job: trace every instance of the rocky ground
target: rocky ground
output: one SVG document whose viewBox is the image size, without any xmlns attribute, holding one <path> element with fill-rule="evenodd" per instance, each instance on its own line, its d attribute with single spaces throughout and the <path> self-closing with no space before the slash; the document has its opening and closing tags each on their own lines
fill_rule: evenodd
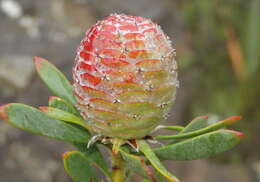
<svg viewBox="0 0 260 182">
<path fill-rule="evenodd" d="M 161 24 L 163 28 L 173 40 L 174 44 L 181 48 L 185 45 L 185 37 L 180 33 L 183 25 L 177 11 L 173 11 L 173 5 L 171 0 L 157 1 L 159 0 L 133 0 L 129 1 L 115 0 L 12 0 L 0 0 L 0 105 L 9 102 L 20 102 L 35 106 L 44 105 L 47 103 L 47 98 L 51 94 L 36 75 L 31 58 L 36 55 L 47 58 L 56 65 L 71 79 L 71 69 L 73 62 L 76 47 L 87 28 L 101 18 L 115 12 L 144 16 L 149 17 Z M 65 173 L 60 159 L 63 152 L 72 148 L 64 143 L 33 135 L 27 133 L 14 128 L 0 121 L 0 182 L 67 182 L 71 181 Z M 168 163 L 169 167 L 175 170 L 182 181 L 189 182 L 256 182 L 260 169 L 260 164 L 220 164 L 213 161 L 203 160 L 183 163 L 178 162 L 174 164 Z M 188 91 L 192 85 L 191 74 L 183 72 L 180 75 L 181 84 L 176 105 L 173 114 L 175 121 L 179 121 L 185 119 L 185 107 L 188 103 L 189 95 Z"/>
</svg>

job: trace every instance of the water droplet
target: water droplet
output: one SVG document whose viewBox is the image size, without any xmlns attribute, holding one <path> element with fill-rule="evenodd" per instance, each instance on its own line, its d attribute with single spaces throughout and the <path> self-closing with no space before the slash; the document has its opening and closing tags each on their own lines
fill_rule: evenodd
<svg viewBox="0 0 260 182">
<path fill-rule="evenodd" d="M 102 80 L 109 81 L 110 81 L 110 80 L 109 76 L 105 75 L 102 77 Z"/>
<path fill-rule="evenodd" d="M 116 99 L 112 102 L 115 103 L 120 103 L 122 102 L 118 99 Z"/>
<path fill-rule="evenodd" d="M 167 119 L 169 117 L 169 113 L 164 113 L 163 116 L 164 119 Z"/>
<path fill-rule="evenodd" d="M 137 120 L 138 120 L 142 117 L 139 115 L 133 115 L 132 117 Z"/>
<path fill-rule="evenodd" d="M 145 83 L 146 89 L 144 90 L 148 91 L 152 91 L 154 89 L 154 85 L 147 82 L 146 85 Z"/>
<path fill-rule="evenodd" d="M 160 106 L 158 107 L 162 108 L 166 107 L 169 103 L 164 102 L 158 105 Z"/>
<path fill-rule="evenodd" d="M 139 74 L 141 73 L 145 70 L 143 68 L 139 68 L 135 71 Z"/>
</svg>

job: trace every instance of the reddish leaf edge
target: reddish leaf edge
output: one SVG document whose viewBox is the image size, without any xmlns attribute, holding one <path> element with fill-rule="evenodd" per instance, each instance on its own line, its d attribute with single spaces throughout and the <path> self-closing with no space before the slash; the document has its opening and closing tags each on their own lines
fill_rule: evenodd
<svg viewBox="0 0 260 182">
<path fill-rule="evenodd" d="M 68 152 L 64 152 L 62 155 L 62 159 L 66 159 L 70 154 L 75 153 L 75 151 L 66 151 Z"/>
<path fill-rule="evenodd" d="M 233 116 L 229 117 L 221 121 L 229 125 L 233 124 L 242 119 L 242 117 L 240 116 Z"/>
<path fill-rule="evenodd" d="M 41 57 L 35 56 L 34 55 L 33 59 L 35 66 L 36 69 L 39 70 L 40 70 L 41 67 L 44 62 L 50 62 L 46 59 Z"/>
<path fill-rule="evenodd" d="M 245 138 L 245 134 L 239 131 L 233 130 L 225 130 L 227 131 L 234 134 L 241 139 Z"/>
<path fill-rule="evenodd" d="M 41 106 L 40 105 L 39 110 L 43 112 L 47 112 L 49 109 L 49 107 L 45 106 Z"/>
<path fill-rule="evenodd" d="M 49 102 L 53 100 L 61 99 L 59 98 L 61 97 L 53 96 L 49 96 L 48 101 Z"/>
<path fill-rule="evenodd" d="M 8 120 L 8 114 L 6 112 L 6 108 L 11 104 L 9 103 L 10 104 L 5 104 L 0 106 L 0 119 L 4 120 Z"/>
<path fill-rule="evenodd" d="M 201 115 L 203 116 L 198 116 L 193 119 L 194 120 L 195 119 L 199 119 L 199 118 L 207 120 L 209 117 L 208 115 Z"/>
</svg>

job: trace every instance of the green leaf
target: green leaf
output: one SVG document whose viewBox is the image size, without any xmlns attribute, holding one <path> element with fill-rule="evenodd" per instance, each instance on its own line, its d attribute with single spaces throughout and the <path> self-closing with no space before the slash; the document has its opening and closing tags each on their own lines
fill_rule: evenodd
<svg viewBox="0 0 260 182">
<path fill-rule="evenodd" d="M 205 127 L 207 127 L 208 123 L 207 124 L 208 117 L 206 116 L 201 116 L 197 117 L 190 122 L 179 134 L 182 133 L 192 132 L 193 131 L 204 128 Z"/>
<path fill-rule="evenodd" d="M 30 106 L 25 105 L 23 104 L 13 103 L 5 105 L 0 108 L 0 117 L 4 115 L 4 120 L 8 121 L 12 125 L 23 130 L 39 135 L 46 136 L 52 138 L 71 142 L 75 142 L 86 143 L 90 138 L 89 133 L 84 130 L 77 128 L 58 120 L 53 119 L 48 116 L 42 112 Z"/>
<path fill-rule="evenodd" d="M 155 177 L 157 182 L 164 182 L 167 180 L 156 170 L 154 171 L 154 175 Z"/>
<path fill-rule="evenodd" d="M 260 16 L 260 1 L 258 0 L 251 0 L 250 5 L 248 11 L 248 24 L 244 27 L 246 27 L 245 33 L 247 34 L 246 39 L 246 44 L 245 48 L 246 52 L 246 60 L 248 71 L 251 75 L 253 73 L 254 75 L 259 68 L 260 60 L 259 62 L 260 56 L 259 48 L 260 44 L 260 39 L 259 35 L 260 31 L 260 20 L 259 22 Z"/>
<path fill-rule="evenodd" d="M 173 175 L 169 172 L 167 170 L 163 165 L 159 159 L 157 157 L 148 144 L 143 140 L 138 140 L 137 143 L 141 152 L 145 153 L 144 154 L 151 163 L 154 168 L 163 176 L 170 182 L 179 182 L 179 180 Z"/>
<path fill-rule="evenodd" d="M 165 178 L 162 176 L 156 171 L 153 172 L 147 165 L 145 160 L 144 157 L 136 155 L 131 154 L 127 152 L 125 147 L 124 147 L 119 150 L 122 157 L 127 164 L 127 166 L 126 166 L 128 171 L 138 174 L 146 179 L 143 179 L 149 181 L 165 182 Z M 148 180 L 149 179 L 151 180 Z"/>
<path fill-rule="evenodd" d="M 135 155 L 129 153 L 124 150 L 125 149 L 120 148 L 119 150 L 122 157 L 127 164 L 126 166 L 128 170 L 138 174 L 143 177 L 149 179 L 154 178 L 153 175 L 148 167 L 145 162 L 145 159 L 142 157 Z"/>
<path fill-rule="evenodd" d="M 100 151 L 96 145 L 92 145 L 89 147 L 84 143 L 74 143 L 74 144 L 85 156 L 87 160 L 102 171 L 105 176 L 109 179 L 110 179 L 111 175 L 109 170 L 109 166 L 108 165 L 104 159 Z M 74 114 L 78 113 L 74 111 L 74 107 L 64 100 L 57 97 L 51 97 L 49 100 L 49 106 L 54 107 L 52 108 L 57 108 L 67 113 L 65 115 L 69 114 L 68 113 Z M 61 116 L 64 117 L 63 113 Z M 64 119 L 60 118 L 58 118 L 62 120 Z M 73 119 L 75 117 L 74 115 Z"/>
<path fill-rule="evenodd" d="M 233 116 L 226 119 L 215 123 L 207 127 L 197 130 L 185 133 L 180 133 L 176 135 L 167 135 L 157 136 L 154 138 L 159 139 L 185 139 L 193 137 L 210 132 L 227 126 L 232 124 L 237 121 L 241 119 L 241 117 L 239 116 Z"/>
<path fill-rule="evenodd" d="M 89 147 L 84 143 L 74 143 L 75 146 L 85 155 L 86 159 L 88 159 L 90 163 L 94 164 L 95 167 L 99 168 L 108 179 L 110 179 L 111 175 L 109 169 L 109 167 L 97 146 L 95 145 L 94 144 Z M 64 100 L 57 97 L 51 97 L 49 100 L 49 106 L 65 111 L 63 112 L 68 112 L 74 114 L 78 113 L 74 111 L 74 107 Z"/>
<path fill-rule="evenodd" d="M 221 129 L 223 130 L 221 130 L 215 131 L 189 139 L 183 141 L 176 144 L 174 144 L 166 145 L 162 147 L 156 148 L 153 150 L 158 157 L 162 160 L 195 160 L 197 159 L 210 157 L 222 152 L 223 152 L 232 148 L 239 143 L 240 140 L 243 135 L 242 133 L 234 131 Z"/>
<path fill-rule="evenodd" d="M 152 182 L 149 180 L 145 179 L 141 182 Z"/>
<path fill-rule="evenodd" d="M 89 182 L 96 181 L 96 176 L 92 168 L 89 163 L 88 159 L 80 152 L 76 151 L 71 151 L 63 154 L 63 159 L 64 167 L 66 171 L 73 180 L 75 182 Z"/>
<path fill-rule="evenodd" d="M 207 127 L 208 123 L 207 124 L 208 118 L 208 116 L 201 116 L 194 118 L 185 128 L 178 133 L 178 135 L 181 134 L 191 132 Z M 172 140 L 171 140 L 170 144 L 176 143 L 181 141 L 185 139 L 174 139 Z"/>
<path fill-rule="evenodd" d="M 78 111 L 75 107 L 65 100 L 58 97 L 52 96 L 49 99 L 48 104 L 51 108 L 52 107 L 65 111 L 66 111 L 75 115 L 80 116 L 79 112 Z"/>
<path fill-rule="evenodd" d="M 43 58 L 38 57 L 34 57 L 35 65 L 37 71 L 39 75 L 43 81 L 54 94 L 54 95 L 62 98 L 68 101 L 72 104 L 74 105 L 76 102 L 76 101 L 73 95 L 73 90 L 72 86 L 65 76 L 52 64 L 50 62 Z"/>
<path fill-rule="evenodd" d="M 126 175 L 125 182 L 131 182 L 133 175 L 134 174 L 130 171 L 126 171 Z"/>
<path fill-rule="evenodd" d="M 89 147 L 88 147 L 86 143 L 74 143 L 75 146 L 85 155 L 86 159 L 96 167 L 100 169 L 107 178 L 108 179 L 110 179 L 111 175 L 109 169 L 109 167 L 97 146 L 94 144 Z M 49 106 L 51 106 L 54 108 L 59 108 L 55 110 L 61 112 L 60 110 L 63 110 L 61 111 L 66 113 L 67 114 L 59 114 L 61 117 L 59 117 L 60 120 L 64 120 L 63 116 L 64 117 L 69 114 L 68 113 L 75 114 L 74 107 L 64 100 L 57 97 L 51 97 L 49 100 Z M 69 123 L 68 118 L 77 118 L 77 121 L 83 122 L 87 122 L 85 121 L 80 121 L 83 120 L 79 118 L 76 116 L 72 116 L 74 117 L 68 116 L 70 117 L 65 118 Z M 54 115 L 56 114 L 54 113 L 53 113 Z"/>
<path fill-rule="evenodd" d="M 94 164 L 94 166 L 101 170 L 105 176 L 106 176 L 109 181 L 111 177 L 111 171 L 110 173 L 109 167 L 107 163 L 104 159 L 100 151 L 96 145 L 92 145 L 89 147 L 88 148 L 87 144 L 79 143 L 74 143 L 75 146 L 83 153 L 86 158 L 90 163 Z"/>
<path fill-rule="evenodd" d="M 208 120 L 208 116 L 200 116 L 198 117 L 197 117 L 190 122 L 186 127 L 178 126 L 162 126 L 158 128 L 161 129 L 166 129 L 171 130 L 180 131 L 179 134 L 182 133 L 192 132 L 193 131 L 204 128 L 205 127 L 208 125 L 207 120 Z"/>
<path fill-rule="evenodd" d="M 87 129 L 89 128 L 89 127 L 86 121 L 77 116 L 74 115 L 70 113 L 56 108 L 50 107 L 40 107 L 40 110 L 50 117 L 55 119 L 79 125 Z"/>
</svg>

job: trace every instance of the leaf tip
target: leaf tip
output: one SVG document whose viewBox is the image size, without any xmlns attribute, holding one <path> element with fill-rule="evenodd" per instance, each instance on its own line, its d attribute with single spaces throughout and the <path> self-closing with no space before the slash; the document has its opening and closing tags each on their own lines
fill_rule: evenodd
<svg viewBox="0 0 260 182">
<path fill-rule="evenodd" d="M 49 108 L 50 107 L 44 106 L 40 106 L 39 109 L 40 110 L 43 112 L 47 112 Z"/>
<path fill-rule="evenodd" d="M 242 119 L 242 117 L 240 116 L 232 116 L 227 118 L 223 121 L 227 124 L 233 124 Z"/>
<path fill-rule="evenodd" d="M 200 118 L 207 120 L 208 118 L 208 116 L 206 115 L 202 115 L 204 116 L 200 116 Z"/>
<path fill-rule="evenodd" d="M 46 59 L 36 56 L 33 57 L 33 58 L 35 65 L 36 69 L 39 70 L 43 62 L 44 61 L 48 61 Z"/>
<path fill-rule="evenodd" d="M 68 151 L 62 154 L 62 158 L 63 160 L 67 158 L 73 153 L 76 151 Z"/>
<path fill-rule="evenodd" d="M 51 102 L 51 101 L 59 99 L 59 97 L 54 96 L 50 96 L 48 99 L 49 102 Z"/>
<path fill-rule="evenodd" d="M 69 156 L 70 152 L 66 152 L 62 154 L 62 159 L 65 159 Z"/>
<path fill-rule="evenodd" d="M 8 116 L 5 110 L 6 108 L 9 104 L 4 104 L 6 105 L 1 105 L 0 108 L 0 119 L 7 120 L 8 118 Z"/>
<path fill-rule="evenodd" d="M 239 131 L 231 130 L 229 130 L 229 131 L 237 136 L 241 139 L 245 137 L 245 134 Z"/>
<path fill-rule="evenodd" d="M 181 181 L 177 178 L 175 176 L 172 180 L 172 182 L 179 182 Z"/>
</svg>

